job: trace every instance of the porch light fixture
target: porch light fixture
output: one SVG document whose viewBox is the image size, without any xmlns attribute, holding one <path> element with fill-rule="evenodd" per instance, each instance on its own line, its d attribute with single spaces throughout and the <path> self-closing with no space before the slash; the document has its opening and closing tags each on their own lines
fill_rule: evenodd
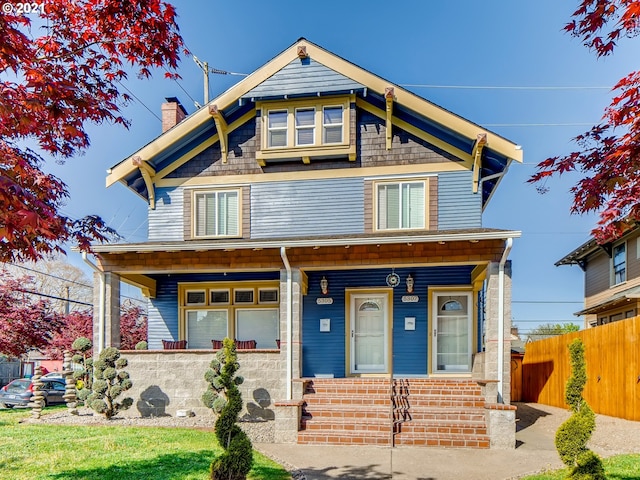
<svg viewBox="0 0 640 480">
<path fill-rule="evenodd" d="M 320 285 L 321 291 L 323 295 L 327 295 L 328 293 L 328 281 L 325 276 L 323 276 L 320 282 Z"/>
<path fill-rule="evenodd" d="M 413 293 L 414 289 L 414 279 L 411 274 L 409 274 L 406 279 L 407 294 L 408 293 Z"/>
</svg>

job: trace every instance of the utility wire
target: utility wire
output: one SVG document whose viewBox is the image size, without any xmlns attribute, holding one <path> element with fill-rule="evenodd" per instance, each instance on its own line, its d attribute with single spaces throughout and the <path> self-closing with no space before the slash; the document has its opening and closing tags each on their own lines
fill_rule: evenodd
<svg viewBox="0 0 640 480">
<path fill-rule="evenodd" d="M 52 299 L 59 300 L 66 302 L 74 303 L 83 305 L 93 307 L 93 304 L 85 302 L 69 299 L 55 296 L 37 292 L 32 291 L 23 289 L 17 289 L 17 291 L 28 294 L 35 295 Z"/>
<path fill-rule="evenodd" d="M 71 280 L 51 274 L 20 265 L 16 264 L 5 264 L 15 267 L 46 276 L 69 283 L 79 285 L 88 288 L 93 289 L 93 285 L 83 283 Z"/>
<path fill-rule="evenodd" d="M 127 87 L 121 82 L 119 80 L 118 82 L 126 91 L 130 93 L 133 98 L 145 108 L 155 117 L 162 123 L 162 119 L 153 111 L 143 102 Z"/>
<path fill-rule="evenodd" d="M 601 86 L 487 86 L 465 85 L 445 85 L 423 84 L 398 84 L 402 87 L 425 88 L 452 89 L 476 89 L 499 90 L 603 90 L 601 89 L 611 90 L 613 87 Z"/>
</svg>

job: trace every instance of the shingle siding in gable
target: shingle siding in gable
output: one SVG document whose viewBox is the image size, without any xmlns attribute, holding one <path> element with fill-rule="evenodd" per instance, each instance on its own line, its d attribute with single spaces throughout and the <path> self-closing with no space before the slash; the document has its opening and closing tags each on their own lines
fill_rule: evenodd
<svg viewBox="0 0 640 480">
<path fill-rule="evenodd" d="M 364 233 L 364 183 L 362 178 L 344 178 L 340 179 L 288 182 L 271 182 L 252 185 L 251 212 L 251 238 L 297 237 L 338 234 Z"/>
<path fill-rule="evenodd" d="M 163 188 L 156 188 L 156 205 L 155 209 L 149 209 L 148 220 L 148 237 L 149 241 L 172 241 L 184 239 L 184 208 L 183 204 L 184 196 L 181 188 Z"/>
<path fill-rule="evenodd" d="M 457 171 L 455 172 L 443 172 L 438 175 L 438 230 L 477 228 L 482 227 L 482 199 L 481 194 L 472 192 L 472 171 Z"/>
<path fill-rule="evenodd" d="M 449 161 L 458 159 L 432 145 L 402 130 L 393 128 L 392 147 L 391 151 L 386 149 L 386 128 L 385 121 L 367 112 L 358 111 L 358 127 L 357 136 L 359 143 L 358 154 L 362 167 L 371 167 L 395 165 L 406 165 Z"/>
<path fill-rule="evenodd" d="M 222 164 L 221 157 L 220 144 L 217 142 L 192 158 L 174 171 L 167 175 L 167 178 L 186 178 L 235 174 L 242 174 L 261 173 L 262 171 L 255 159 L 255 153 L 258 147 L 256 132 L 256 120 L 253 119 L 229 134 L 228 160 L 226 164 Z"/>
<path fill-rule="evenodd" d="M 301 60 L 297 59 L 292 62 L 243 96 L 243 98 L 274 98 L 286 96 L 316 95 L 318 93 L 341 92 L 364 89 L 363 85 L 311 59 Z"/>
</svg>

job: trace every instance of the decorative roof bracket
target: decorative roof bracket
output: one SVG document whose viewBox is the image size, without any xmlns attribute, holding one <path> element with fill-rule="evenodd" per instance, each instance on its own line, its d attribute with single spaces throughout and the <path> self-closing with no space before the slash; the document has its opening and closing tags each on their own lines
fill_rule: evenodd
<svg viewBox="0 0 640 480">
<path fill-rule="evenodd" d="M 473 193 L 478 193 L 479 189 L 481 164 L 482 152 L 484 148 L 487 144 L 487 134 L 485 133 L 478 134 L 472 150 L 473 168 L 473 181 L 472 188 Z"/>
<path fill-rule="evenodd" d="M 154 169 L 146 162 L 139 156 L 134 156 L 132 159 L 133 165 L 139 168 L 141 174 L 146 186 L 148 194 L 148 198 L 149 204 L 151 209 L 155 209 L 155 193 L 154 178 L 156 173 Z"/>
<path fill-rule="evenodd" d="M 386 149 L 391 151 L 392 145 L 392 117 L 393 111 L 394 91 L 394 87 L 386 87 L 384 95 L 386 103 Z"/>
<path fill-rule="evenodd" d="M 222 113 L 218 108 L 219 107 L 215 104 L 209 106 L 209 113 L 213 118 L 215 123 L 219 138 L 221 151 L 222 163 L 225 164 L 227 163 L 228 150 L 228 126 L 226 121 Z"/>
</svg>

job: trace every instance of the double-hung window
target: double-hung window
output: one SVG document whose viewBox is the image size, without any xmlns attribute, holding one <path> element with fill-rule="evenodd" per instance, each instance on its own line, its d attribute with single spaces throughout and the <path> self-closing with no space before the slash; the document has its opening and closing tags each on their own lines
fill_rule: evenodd
<svg viewBox="0 0 640 480">
<path fill-rule="evenodd" d="M 424 181 L 409 181 L 405 182 L 388 182 L 376 184 L 376 193 L 377 215 L 376 226 L 378 230 L 424 229 L 426 221 L 425 200 L 426 187 Z"/>
<path fill-rule="evenodd" d="M 288 125 L 288 110 L 273 110 L 268 112 L 268 148 L 287 147 Z"/>
<path fill-rule="evenodd" d="M 194 237 L 237 237 L 240 233 L 240 190 L 220 190 L 218 191 L 194 192 Z"/>
<path fill-rule="evenodd" d="M 343 142 L 343 127 L 344 123 L 343 106 L 328 106 L 323 108 L 323 144 L 338 144 Z"/>
<path fill-rule="evenodd" d="M 626 243 L 621 243 L 613 247 L 612 258 L 612 284 L 615 285 L 622 283 L 626 281 Z"/>
<path fill-rule="evenodd" d="M 299 108 L 295 110 L 295 142 L 296 146 L 306 146 L 315 144 L 315 118 L 316 112 L 315 108 Z"/>
</svg>

